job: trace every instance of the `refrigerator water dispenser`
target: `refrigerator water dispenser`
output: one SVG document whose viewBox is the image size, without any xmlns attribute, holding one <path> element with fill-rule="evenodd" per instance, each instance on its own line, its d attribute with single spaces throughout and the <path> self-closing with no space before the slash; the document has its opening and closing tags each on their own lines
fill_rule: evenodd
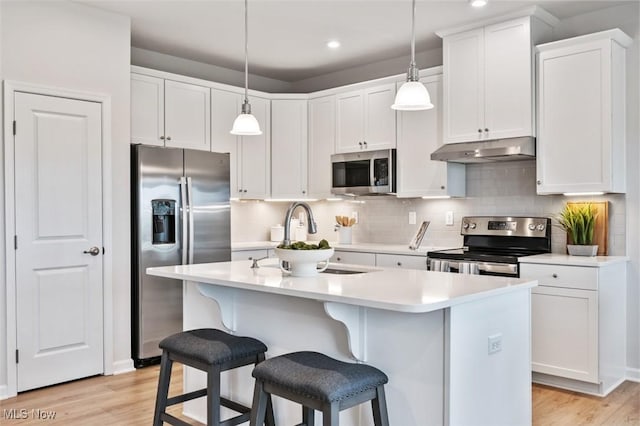
<svg viewBox="0 0 640 426">
<path fill-rule="evenodd" d="M 175 236 L 176 232 L 175 221 L 176 200 L 171 200 L 162 199 L 158 200 L 152 200 L 152 223 L 153 233 L 152 244 L 176 244 Z"/>
</svg>

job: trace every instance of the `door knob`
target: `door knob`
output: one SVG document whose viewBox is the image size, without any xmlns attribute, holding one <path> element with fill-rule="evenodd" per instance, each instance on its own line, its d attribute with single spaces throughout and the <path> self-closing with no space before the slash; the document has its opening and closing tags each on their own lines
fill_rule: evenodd
<svg viewBox="0 0 640 426">
<path fill-rule="evenodd" d="M 93 256 L 96 256 L 100 254 L 100 248 L 94 246 L 88 250 L 83 251 L 84 254 L 89 254 Z"/>
</svg>

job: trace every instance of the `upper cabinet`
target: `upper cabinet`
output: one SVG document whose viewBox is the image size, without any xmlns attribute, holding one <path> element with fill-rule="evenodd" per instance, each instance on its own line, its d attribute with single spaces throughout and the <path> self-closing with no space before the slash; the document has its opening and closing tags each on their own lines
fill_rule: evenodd
<svg viewBox="0 0 640 426">
<path fill-rule="evenodd" d="M 308 197 L 307 172 L 308 159 L 307 154 L 307 100 L 289 99 L 285 100 L 271 100 L 271 198 L 304 198 Z"/>
<path fill-rule="evenodd" d="M 336 121 L 336 103 L 335 96 L 327 96 L 310 100 L 308 104 L 308 180 L 309 196 L 313 198 L 325 198 L 332 197 L 331 190 L 332 182 L 331 156 L 334 152 L 335 147 Z"/>
<path fill-rule="evenodd" d="M 396 89 L 394 82 L 384 85 L 343 93 L 336 95 L 336 153 L 342 153 L 363 150 L 372 150 L 396 148 L 396 117 L 395 112 L 391 107 L 395 98 Z"/>
<path fill-rule="evenodd" d="M 443 37 L 444 95 L 443 103 L 444 143 L 452 143 L 526 136 L 534 136 L 534 44 L 550 38 L 552 26 L 534 16 L 527 16 L 503 22 L 457 32 L 453 30 L 439 33 Z"/>
<path fill-rule="evenodd" d="M 465 168 L 464 164 L 435 161 L 430 160 L 430 154 L 442 145 L 442 80 L 441 75 L 421 78 L 431 97 L 434 108 L 422 111 L 398 111 L 398 126 L 396 159 L 397 163 L 397 197 L 428 197 L 457 196 L 461 197 L 465 195 Z"/>
<path fill-rule="evenodd" d="M 577 192 L 625 192 L 625 50 L 633 41 L 620 30 L 615 29 L 538 46 L 538 116 L 537 161 L 537 193 L 542 194 Z"/>
<path fill-rule="evenodd" d="M 270 100 L 262 98 L 248 97 L 252 107 L 252 113 L 258 121 L 262 130 L 262 135 L 241 137 L 230 134 L 231 127 L 235 119 L 240 112 L 243 96 L 238 93 L 217 89 L 211 89 L 211 118 L 212 152 L 230 152 L 230 193 L 232 198 L 264 199 L 270 196 Z"/>
<path fill-rule="evenodd" d="M 131 142 L 170 147 L 197 149 L 209 151 L 211 147 L 210 96 L 210 91 L 208 87 L 137 74 L 132 74 L 131 81 Z"/>
</svg>

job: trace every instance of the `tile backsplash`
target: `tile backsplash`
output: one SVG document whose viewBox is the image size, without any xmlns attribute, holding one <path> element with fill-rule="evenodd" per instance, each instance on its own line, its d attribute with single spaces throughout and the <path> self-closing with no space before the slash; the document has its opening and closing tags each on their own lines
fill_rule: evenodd
<svg viewBox="0 0 640 426">
<path fill-rule="evenodd" d="M 338 236 L 334 229 L 336 215 L 350 216 L 356 211 L 360 222 L 353 227 L 353 242 L 362 242 L 397 244 L 409 244 L 423 219 L 431 222 L 421 246 L 446 247 L 457 247 L 461 245 L 460 227 L 462 217 L 474 215 L 525 216 L 552 216 L 560 212 L 567 201 L 609 201 L 609 255 L 625 255 L 625 194 L 614 194 L 590 197 L 540 196 L 536 194 L 536 169 L 535 160 L 496 163 L 470 164 L 466 166 L 467 197 L 462 199 L 401 199 L 391 196 L 360 197 L 351 201 L 322 201 L 310 203 L 318 226 L 318 233 L 309 239 L 325 238 L 337 242 Z M 269 239 L 271 226 L 282 222 L 290 202 L 234 201 L 232 205 L 232 242 L 260 241 Z M 566 236 L 561 228 L 554 226 L 552 230 L 552 251 L 559 253 L 565 252 Z M 454 224 L 450 226 L 445 225 L 445 214 L 450 211 L 454 213 Z M 408 225 L 409 212 L 416 212 L 416 225 Z"/>
</svg>

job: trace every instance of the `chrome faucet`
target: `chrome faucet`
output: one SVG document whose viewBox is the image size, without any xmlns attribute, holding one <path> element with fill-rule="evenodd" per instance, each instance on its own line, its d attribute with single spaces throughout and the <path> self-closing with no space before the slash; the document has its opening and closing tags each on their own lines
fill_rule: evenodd
<svg viewBox="0 0 640 426">
<path fill-rule="evenodd" d="M 307 214 L 308 229 L 308 233 L 313 234 L 317 233 L 317 226 L 314 219 L 313 214 L 309 205 L 303 202 L 293 202 L 286 212 L 284 223 L 284 238 L 281 244 L 287 245 L 291 245 L 290 223 L 294 210 L 298 207 L 303 207 Z"/>
</svg>

